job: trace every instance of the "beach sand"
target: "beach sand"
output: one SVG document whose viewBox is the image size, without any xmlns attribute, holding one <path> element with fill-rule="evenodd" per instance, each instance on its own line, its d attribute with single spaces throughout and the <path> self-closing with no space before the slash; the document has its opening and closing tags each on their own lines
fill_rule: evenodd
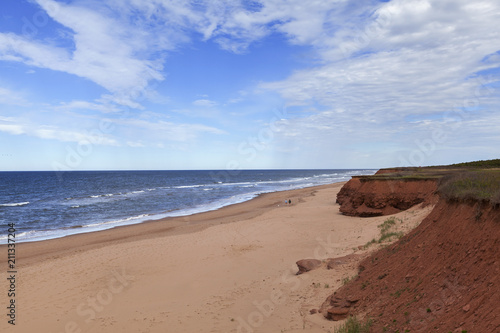
<svg viewBox="0 0 500 333">
<path fill-rule="evenodd" d="M 357 249 L 379 235 L 378 226 L 388 217 L 362 218 L 342 216 L 335 203 L 336 195 L 343 183 L 266 194 L 247 202 L 187 217 L 173 218 L 47 241 L 16 244 L 16 326 L 9 325 L 5 313 L 0 322 L 0 332 L 305 332 L 332 332 L 338 323 L 327 321 L 320 313 L 310 314 L 310 309 L 318 309 L 329 294 L 342 285 L 342 279 L 354 276 L 357 271 L 355 260 L 331 270 L 322 268 L 297 276 L 296 260 L 309 258 L 323 259 L 343 256 L 354 253 L 362 255 L 368 251 Z M 408 229 L 417 225 L 432 209 L 417 206 L 395 215 L 405 221 L 401 226 Z M 7 282 L 4 277 L 1 292 L 2 308 L 8 305 Z M 0 246 L 1 264 L 6 277 L 7 248 Z M 283 203 L 288 199 L 292 200 L 291 206 Z"/>
</svg>

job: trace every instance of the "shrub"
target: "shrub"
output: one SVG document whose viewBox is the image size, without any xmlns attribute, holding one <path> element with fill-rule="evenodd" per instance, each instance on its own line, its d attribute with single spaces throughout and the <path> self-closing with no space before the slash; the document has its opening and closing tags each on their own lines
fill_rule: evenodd
<svg viewBox="0 0 500 333">
<path fill-rule="evenodd" d="M 441 195 L 448 200 L 461 201 L 488 201 L 494 204 L 500 203 L 500 171 L 496 170 L 482 170 L 478 171 L 469 171 L 457 173 L 444 177 L 440 182 L 438 190 Z"/>
<path fill-rule="evenodd" d="M 346 277 L 342 279 L 342 285 L 345 285 L 351 281 L 357 278 L 359 276 L 357 275 L 350 277 Z"/>
<path fill-rule="evenodd" d="M 364 322 L 364 323 L 360 321 L 357 317 L 349 317 L 346 322 L 337 329 L 336 328 L 335 333 L 369 333 L 370 328 L 372 324 L 371 320 L 369 319 Z"/>
<path fill-rule="evenodd" d="M 397 239 L 401 238 L 404 234 L 403 232 L 389 232 L 391 233 L 386 233 L 382 234 L 378 241 L 380 243 L 384 242 L 386 240 L 391 239 L 394 237 L 398 238 Z"/>
<path fill-rule="evenodd" d="M 452 164 L 451 167 L 455 167 L 476 168 L 499 168 L 500 166 L 500 159 L 494 159 L 492 160 L 484 160 L 469 162 L 464 163 Z"/>
<path fill-rule="evenodd" d="M 392 226 L 396 224 L 396 219 L 395 217 L 391 217 L 387 219 L 386 219 L 383 224 L 382 224 L 378 226 L 381 230 L 382 235 L 383 234 L 387 232 Z"/>
</svg>

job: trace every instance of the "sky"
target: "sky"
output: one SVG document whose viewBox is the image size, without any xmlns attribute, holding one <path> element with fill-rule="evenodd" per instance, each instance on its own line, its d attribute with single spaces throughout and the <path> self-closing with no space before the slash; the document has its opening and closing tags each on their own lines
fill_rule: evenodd
<svg viewBox="0 0 500 333">
<path fill-rule="evenodd" d="M 227 0 L 3 0 L 0 5 L 0 171 L 41 170 L 67 171 L 76 170 L 292 169 L 377 168 L 385 167 L 437 165 L 500 157 L 500 2 L 496 0 L 257 0 L 253 1 Z"/>
</svg>

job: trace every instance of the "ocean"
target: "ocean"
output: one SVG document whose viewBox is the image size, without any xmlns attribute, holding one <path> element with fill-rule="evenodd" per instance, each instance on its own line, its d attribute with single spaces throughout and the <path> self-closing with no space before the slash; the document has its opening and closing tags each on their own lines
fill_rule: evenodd
<svg viewBox="0 0 500 333">
<path fill-rule="evenodd" d="M 54 172 L 0 172 L 0 226 L 0 244 L 6 244 L 8 224 L 13 223 L 16 229 L 16 242 L 37 241 L 62 237 L 69 235 L 95 231 L 169 217 L 190 215 L 196 213 L 214 210 L 233 204 L 244 202 L 264 193 L 295 189 L 346 181 L 354 175 L 373 174 L 376 170 L 241 170 L 237 171 L 74 171 L 61 174 Z"/>
</svg>

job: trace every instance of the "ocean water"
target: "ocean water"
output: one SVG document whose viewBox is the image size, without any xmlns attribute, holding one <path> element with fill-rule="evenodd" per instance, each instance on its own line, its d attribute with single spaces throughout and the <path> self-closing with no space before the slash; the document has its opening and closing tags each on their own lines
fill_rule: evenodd
<svg viewBox="0 0 500 333">
<path fill-rule="evenodd" d="M 345 181 L 350 179 L 352 175 L 373 174 L 375 170 L 244 170 L 231 172 L 227 171 L 82 171 L 66 172 L 61 175 L 54 172 L 0 172 L 0 244 L 6 244 L 8 224 L 15 223 L 17 241 L 36 241 L 107 229 L 114 227 L 173 216 L 183 216 L 218 209 L 225 206 L 250 200 L 259 194 L 307 187 Z"/>
</svg>

